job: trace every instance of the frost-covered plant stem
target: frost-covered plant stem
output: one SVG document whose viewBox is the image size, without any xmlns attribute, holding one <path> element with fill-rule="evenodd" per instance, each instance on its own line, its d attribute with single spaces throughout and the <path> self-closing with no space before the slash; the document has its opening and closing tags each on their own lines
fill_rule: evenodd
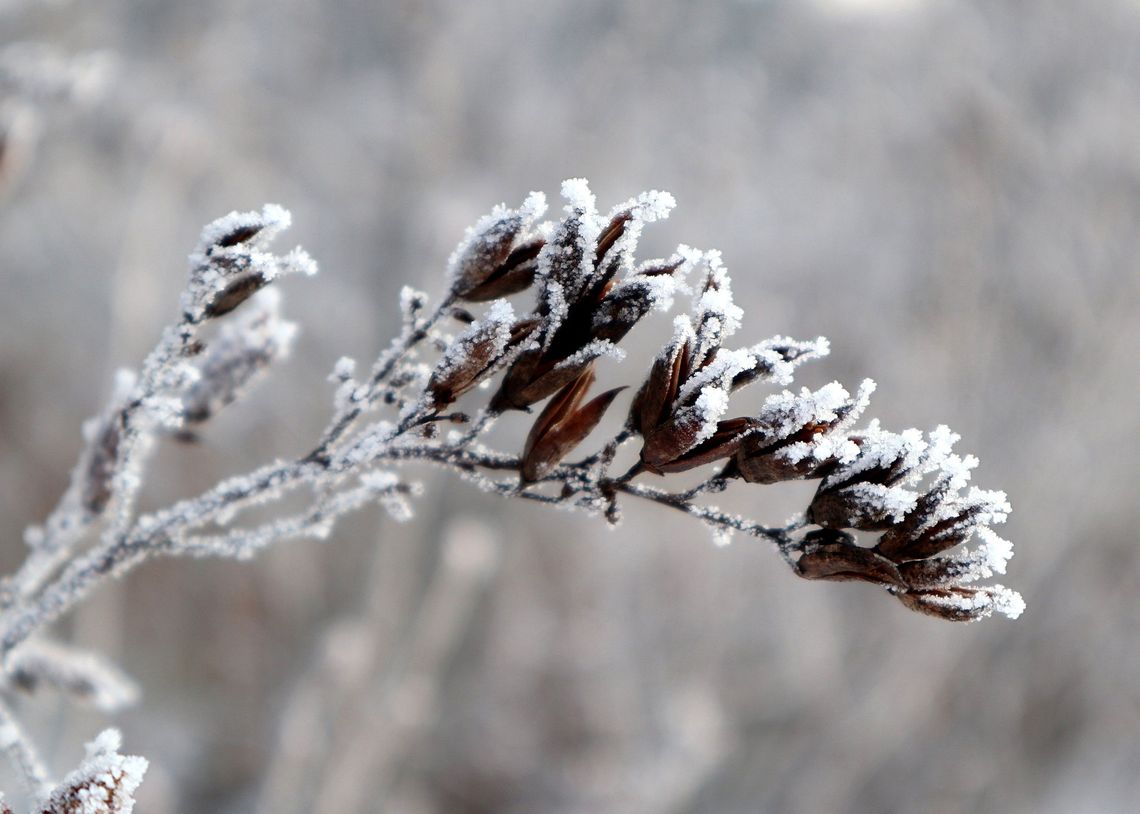
<svg viewBox="0 0 1140 814">
<path fill-rule="evenodd" d="M 315 264 L 301 249 L 277 256 L 267 246 L 291 221 L 281 207 L 227 216 L 207 226 L 193 254 L 179 320 L 167 329 L 137 375 L 122 373 L 108 407 L 85 427 L 86 443 L 67 491 L 42 528 L 28 530 L 29 557 L 0 593 L 0 657 L 8 676 L 60 688 L 112 710 L 132 694 L 129 681 L 110 668 L 33 636 L 83 600 L 102 581 L 159 556 L 247 558 L 280 539 L 327 536 L 340 515 L 377 502 L 404 520 L 420 487 L 398 473 L 409 463 L 442 468 L 494 495 L 587 512 L 617 526 L 623 503 L 632 498 L 683 512 L 712 530 L 718 543 L 740 534 L 772 542 L 795 574 L 807 578 L 877 583 L 909 608 L 946 619 L 969 621 L 1000 612 L 1016 618 L 1024 603 L 1008 588 L 972 584 L 1004 570 L 1012 548 L 989 529 L 1010 511 L 1002 492 L 962 491 L 977 460 L 951 453 L 957 437 L 943 426 L 929 432 L 888 433 L 874 421 L 856 430 L 874 386 L 868 379 L 853 395 L 837 383 L 770 395 L 756 415 L 729 417 L 733 391 L 758 381 L 787 386 L 799 365 L 828 353 L 827 341 L 775 337 L 738 350 L 723 347 L 742 322 L 720 254 L 680 246 L 671 258 L 636 262 L 634 254 L 643 225 L 665 218 L 674 202 L 667 193 L 647 192 L 600 216 L 584 180 L 565 183 L 566 213 L 555 223 L 540 223 L 546 199 L 535 192 L 516 210 L 500 206 L 470 229 L 452 257 L 448 292 L 429 310 L 427 295 L 407 288 L 401 296 L 402 330 L 359 381 L 352 359 L 336 363 L 332 418 L 307 455 L 272 463 L 150 514 L 135 510 L 150 452 L 165 434 L 194 432 L 288 351 L 296 329 L 279 317 L 276 290 L 263 290 L 284 273 L 315 273 Z M 677 294 L 692 297 L 690 312 L 674 318 L 674 334 L 639 381 L 624 424 L 591 453 L 574 463 L 571 453 L 591 436 L 624 388 L 615 388 L 587 400 L 602 358 L 622 359 L 621 340 L 651 311 L 670 311 Z M 767 526 L 703 502 L 733 484 L 764 484 L 794 479 L 821 481 L 809 508 L 784 526 Z M 491 425 L 542 404 L 519 453 L 490 450 L 479 441 Z M 34 750 L 0 708 L 7 752 L 32 786 L 45 786 Z M 311 496 L 308 508 L 252 526 L 240 524 L 241 512 L 304 490 Z M 672 490 L 643 482 L 700 467 L 709 471 L 694 487 Z M 509 298 L 534 288 L 534 306 L 519 316 Z M 617 464 L 624 446 L 640 441 L 636 462 Z M 860 545 L 850 530 L 881 533 L 873 546 Z M 122 788 L 128 801 L 140 775 L 137 761 Z M 497 378 L 499 388 L 487 399 L 477 393 Z"/>
</svg>

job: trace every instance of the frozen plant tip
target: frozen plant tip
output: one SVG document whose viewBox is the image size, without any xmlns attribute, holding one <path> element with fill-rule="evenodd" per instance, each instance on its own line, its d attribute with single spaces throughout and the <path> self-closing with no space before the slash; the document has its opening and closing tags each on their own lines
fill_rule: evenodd
<svg viewBox="0 0 1140 814">
<path fill-rule="evenodd" d="M 640 260 L 635 256 L 643 228 L 666 218 L 675 202 L 666 192 L 646 192 L 601 214 L 584 179 L 565 181 L 561 217 L 545 223 L 546 197 L 534 192 L 516 209 L 500 205 L 470 228 L 449 260 L 445 295 L 433 306 L 423 292 L 404 290 L 400 332 L 365 373 L 348 357 L 335 363 L 330 421 L 306 454 L 224 480 L 201 494 L 147 513 L 137 508 L 152 449 L 164 436 L 208 432 L 208 423 L 286 355 L 297 331 L 280 316 L 279 293 L 271 288 L 286 273 L 314 274 L 317 266 L 301 249 L 277 255 L 270 246 L 292 219 L 280 206 L 229 215 L 207 226 L 193 252 L 178 316 L 137 372 L 122 372 L 106 407 L 85 426 L 85 443 L 68 489 L 43 525 L 27 531 L 28 558 L 0 589 L 0 645 L 7 695 L 48 686 L 111 711 L 135 695 L 132 681 L 101 660 L 51 641 L 44 630 L 103 581 L 159 556 L 245 558 L 284 538 L 326 537 L 342 514 L 378 504 L 399 520 L 408 519 L 420 487 L 403 474 L 411 464 L 439 467 L 499 496 L 583 511 L 617 524 L 624 502 L 637 499 L 682 512 L 710 529 L 718 543 L 738 534 L 773 542 L 793 573 L 805 579 L 872 582 L 913 610 L 952 621 L 971 621 L 999 613 L 1016 618 L 1025 606 L 1017 592 L 981 582 L 1004 572 L 1013 548 L 992 530 L 1011 510 L 1003 493 L 966 487 L 977 459 L 952 452 L 958 437 L 948 430 L 889 432 L 873 421 L 859 427 L 875 385 L 867 379 L 853 393 L 837 382 L 771 393 L 755 413 L 736 410 L 734 396 L 744 386 L 788 387 L 802 364 L 828 355 L 827 340 L 778 337 L 733 347 L 744 320 L 720 253 L 680 246 L 667 258 Z M 120 755 L 108 735 L 85 764 L 52 792 L 42 811 L 128 811 L 146 762 Z M 622 359 L 624 337 L 654 312 L 669 312 L 682 294 L 690 308 L 673 318 L 673 335 L 653 359 L 627 370 L 633 395 L 608 437 L 600 429 L 625 387 L 590 394 L 600 369 Z M 789 525 L 770 526 L 722 511 L 706 500 L 720 491 L 803 479 L 819 482 L 809 507 Z M 5 752 L 33 790 L 50 788 L 46 770 L 6 707 L 0 706 Z M 497 419 L 529 430 L 519 450 L 498 452 L 482 444 L 483 435 Z M 656 482 L 699 468 L 707 474 L 695 487 L 672 490 Z"/>
</svg>

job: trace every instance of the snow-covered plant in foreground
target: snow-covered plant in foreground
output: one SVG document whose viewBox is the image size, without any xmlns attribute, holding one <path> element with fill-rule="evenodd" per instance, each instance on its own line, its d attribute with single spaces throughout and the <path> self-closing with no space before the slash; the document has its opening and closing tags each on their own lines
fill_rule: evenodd
<svg viewBox="0 0 1140 814">
<path fill-rule="evenodd" d="M 744 319 L 720 254 L 682 246 L 669 258 L 639 261 L 634 254 L 643 226 L 666 217 L 675 202 L 667 192 L 647 192 L 600 215 L 585 180 L 564 183 L 565 212 L 550 223 L 543 194 L 533 192 L 517 210 L 499 206 L 469 230 L 449 261 L 447 291 L 433 308 L 426 293 L 404 289 L 402 330 L 364 373 L 347 357 L 335 365 L 332 413 L 326 428 L 303 457 L 271 463 L 158 511 L 140 514 L 135 506 L 152 449 L 164 435 L 194 431 L 234 400 L 289 349 L 297 330 L 280 316 L 274 281 L 287 273 L 314 274 L 317 266 L 302 249 L 276 255 L 269 244 L 291 221 L 278 206 L 222 218 L 206 227 L 194 252 L 178 318 L 136 372 L 122 371 L 106 408 L 83 427 L 86 443 L 65 494 L 43 525 L 27 531 L 28 557 L 0 588 L 0 645 L 7 693 L 48 685 L 110 711 L 132 699 L 131 681 L 94 656 L 48 640 L 42 631 L 105 580 L 159 556 L 247 558 L 279 539 L 328 536 L 338 516 L 376 502 L 403 521 L 421 488 L 402 473 L 408 463 L 441 467 L 493 494 L 583 511 L 616 525 L 627 500 L 649 501 L 689 515 L 725 542 L 735 533 L 769 541 L 801 578 L 874 582 L 911 609 L 947 620 L 972 621 L 999 612 L 1016 619 L 1025 605 L 1014 590 L 978 582 L 1004 572 L 1012 547 L 991 530 L 1011 510 L 1003 493 L 966 487 L 977 459 L 952 452 L 958 437 L 945 427 L 891 433 L 875 421 L 859 426 L 875 384 L 867 379 L 852 393 L 838 383 L 771 393 L 754 415 L 734 412 L 733 393 L 756 382 L 787 388 L 800 364 L 827 355 L 828 341 L 776 337 L 736 348 L 728 344 Z M 5 706 L 0 706 L 4 750 L 48 811 L 127 811 L 146 762 L 117 754 L 117 736 L 102 736 L 85 764 L 54 789 L 35 750 Z M 629 373 L 634 387 L 622 428 L 584 455 L 574 454 L 617 403 L 623 387 L 590 396 L 598 366 L 623 359 L 620 343 L 639 320 L 688 299 L 688 311 L 674 317 L 672 337 L 650 363 Z M 737 482 L 762 485 L 800 478 L 820 482 L 807 511 L 783 526 L 767 526 L 709 505 L 706 498 Z M 480 440 L 496 419 L 530 423 L 522 450 L 493 451 Z M 251 525 L 241 521 L 244 510 L 305 495 L 308 508 Z M 658 484 L 676 473 L 697 469 L 709 472 L 697 485 L 679 491 Z M 872 544 L 860 544 L 853 531 L 879 534 Z"/>
</svg>

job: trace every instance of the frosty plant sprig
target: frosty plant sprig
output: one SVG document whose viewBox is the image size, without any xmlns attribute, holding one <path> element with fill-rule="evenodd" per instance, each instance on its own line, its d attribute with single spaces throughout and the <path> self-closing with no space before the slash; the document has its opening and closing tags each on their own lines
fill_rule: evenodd
<svg viewBox="0 0 1140 814">
<path fill-rule="evenodd" d="M 136 373 L 121 372 L 109 405 L 83 428 L 86 442 L 66 493 L 44 524 L 27 531 L 28 557 L 0 591 L 0 645 L 8 694 L 49 686 L 110 711 L 134 697 L 131 680 L 93 655 L 51 641 L 42 631 L 106 579 L 159 556 L 247 558 L 280 539 L 327 536 L 340 515 L 376 502 L 404 521 L 421 487 L 403 473 L 408 463 L 441 467 L 493 494 L 583 511 L 616 526 L 625 502 L 638 499 L 683 512 L 725 541 L 735 534 L 767 540 L 801 578 L 873 582 L 911 609 L 947 620 L 970 621 L 1000 613 L 1016 619 L 1025 606 L 1017 592 L 979 582 L 1004 572 L 1012 547 L 990 529 L 1010 512 L 1004 494 L 966 487 L 977 459 L 952 452 L 958 437 L 945 427 L 896 433 L 862 420 L 875 384 L 867 379 L 852 393 L 839 384 L 770 393 L 757 413 L 740 413 L 732 396 L 748 385 L 789 386 L 799 365 L 828 354 L 827 341 L 776 337 L 745 346 L 731 345 L 744 319 L 719 253 L 681 246 L 669 258 L 639 261 L 635 253 L 643 226 L 666 218 L 675 202 L 667 192 L 646 192 L 601 216 L 585 180 L 564 182 L 562 217 L 545 222 L 545 196 L 533 192 L 517 210 L 498 206 L 469 230 L 448 263 L 447 291 L 434 307 L 423 292 L 403 290 L 401 331 L 365 373 L 346 357 L 335 365 L 332 416 L 308 453 L 294 460 L 274 462 L 155 512 L 139 513 L 137 503 L 153 447 L 165 435 L 198 431 L 290 350 L 296 327 L 281 318 L 274 282 L 284 274 L 314 274 L 315 263 L 300 249 L 278 256 L 268 246 L 291 220 L 281 207 L 226 216 L 203 229 L 177 319 Z M 775 527 L 722 511 L 706 501 L 736 481 L 747 488 L 800 478 L 819 481 L 812 503 L 793 522 Z M 46 811 L 70 811 L 68 800 L 96 775 L 79 771 L 56 786 L 5 705 L 0 707 L 4 749 Z M 625 335 L 653 312 L 669 313 L 680 298 L 691 305 L 673 319 L 672 337 L 654 358 L 639 365 L 622 357 Z M 116 766 L 121 780 L 100 811 L 128 811 L 146 761 L 118 755 L 115 736 L 99 739 L 89 762 Z M 480 439 L 497 419 L 528 430 L 520 449 L 493 451 Z M 599 367 L 621 362 L 630 386 L 592 393 Z M 616 434 L 586 447 L 607 413 L 626 416 Z M 252 524 L 242 514 L 248 507 L 287 506 L 292 510 Z M 669 488 L 677 473 L 701 469 L 706 477 L 687 489 Z"/>
</svg>

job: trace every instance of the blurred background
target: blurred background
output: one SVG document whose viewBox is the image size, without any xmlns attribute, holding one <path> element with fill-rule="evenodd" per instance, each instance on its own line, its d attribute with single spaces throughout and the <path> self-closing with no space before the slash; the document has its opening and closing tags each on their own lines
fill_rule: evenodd
<svg viewBox="0 0 1140 814">
<path fill-rule="evenodd" d="M 170 318 L 200 226 L 223 213 L 279 201 L 295 215 L 282 247 L 302 243 L 323 266 L 319 278 L 285 283 L 286 311 L 304 330 L 292 359 L 189 446 L 170 443 L 155 458 L 143 508 L 199 492 L 220 477 L 305 450 L 328 416 L 332 363 L 348 354 L 367 364 L 395 329 L 397 291 L 408 282 L 438 292 L 446 259 L 465 227 L 499 201 L 517 205 L 531 188 L 556 196 L 562 178 L 589 177 L 603 209 L 649 187 L 671 190 L 680 204 L 670 219 L 647 230 L 641 256 L 666 255 L 678 242 L 722 250 L 746 316 L 740 345 L 778 333 L 832 339 L 832 357 L 801 370 L 797 383 L 879 381 L 871 412 L 892 429 L 950 424 L 982 461 L 974 483 L 1008 491 L 1015 512 L 1001 532 L 1017 544 L 1006 582 L 1026 595 L 1026 615 L 959 626 L 912 614 L 871 586 L 798 581 L 770 547 L 745 538 L 717 550 L 699 524 L 632 505 L 615 533 L 596 520 L 503 502 L 430 472 L 415 522 L 399 526 L 374 509 L 342 525 L 327 543 L 284 544 L 252 562 L 156 562 L 103 590 L 60 626 L 66 634 L 117 659 L 145 688 L 141 705 L 119 719 L 128 750 L 151 759 L 140 812 L 312 812 L 1125 812 L 1140 800 L 1140 579 L 1137 384 L 1140 332 L 1140 4 L 1134 0 L 929 2 L 609 0 L 307 3 L 299 0 L 0 2 L 0 563 L 7 572 L 22 559 L 21 530 L 51 510 L 80 448 L 79 424 L 102 407 L 116 367 L 137 364 Z M 58 771 L 71 767 L 104 720 L 46 695 L 20 708 Z M 727 503 L 772 524 L 805 507 L 811 485 L 731 491 Z M 668 320 L 659 319 L 604 376 L 638 382 Z M 507 425 L 500 434 L 509 448 L 527 427 Z"/>
</svg>

